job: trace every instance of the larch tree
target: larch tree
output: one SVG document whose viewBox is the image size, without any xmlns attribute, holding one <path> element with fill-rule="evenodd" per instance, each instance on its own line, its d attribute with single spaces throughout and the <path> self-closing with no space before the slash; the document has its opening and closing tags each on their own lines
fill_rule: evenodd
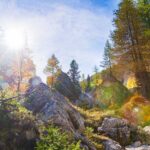
<svg viewBox="0 0 150 150">
<path fill-rule="evenodd" d="M 44 70 L 44 72 L 47 76 L 47 84 L 52 88 L 54 84 L 56 78 L 58 74 L 61 70 L 60 65 L 59 67 L 59 62 L 55 55 L 54 54 L 48 59 L 47 64 Z"/>
<path fill-rule="evenodd" d="M 119 5 L 119 9 L 115 12 L 115 16 L 114 21 L 115 29 L 112 35 L 112 38 L 114 42 L 113 54 L 115 59 L 118 63 L 124 63 L 124 65 L 132 67 L 132 71 L 134 72 L 141 92 L 143 96 L 148 98 L 150 97 L 149 92 L 150 94 L 150 82 L 146 66 L 145 60 L 143 56 L 144 48 L 142 47 L 144 39 L 143 40 L 142 31 L 142 25 L 138 10 L 135 3 L 131 0 L 123 0 Z M 124 67 L 126 66 L 121 66 Z"/>
<path fill-rule="evenodd" d="M 27 88 L 29 79 L 32 77 L 34 77 L 36 73 L 36 69 L 32 59 L 31 55 L 30 51 L 31 52 L 28 47 L 25 47 L 23 50 L 19 51 L 15 57 L 14 58 L 11 66 L 12 70 L 12 73 L 10 77 L 13 81 L 10 86 L 17 92 L 18 96 L 19 96 L 21 92 L 24 92 Z"/>
<path fill-rule="evenodd" d="M 109 74 L 112 75 L 112 68 L 111 55 L 111 48 L 112 50 L 110 42 L 107 40 L 105 46 L 104 51 L 103 60 L 100 65 L 102 67 L 105 69 L 109 69 Z"/>
</svg>

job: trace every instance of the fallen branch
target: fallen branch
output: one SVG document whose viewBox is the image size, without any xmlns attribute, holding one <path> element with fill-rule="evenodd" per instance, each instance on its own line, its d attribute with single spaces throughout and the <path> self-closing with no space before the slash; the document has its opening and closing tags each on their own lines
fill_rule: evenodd
<svg viewBox="0 0 150 150">
<path fill-rule="evenodd" d="M 16 98 L 19 99 L 20 97 L 21 99 L 25 97 L 25 94 L 21 94 L 22 95 L 14 96 L 14 97 L 11 97 L 6 99 L 0 99 L 0 103 L 5 103 L 14 99 L 16 99 Z M 21 98 L 21 97 L 23 97 Z"/>
</svg>

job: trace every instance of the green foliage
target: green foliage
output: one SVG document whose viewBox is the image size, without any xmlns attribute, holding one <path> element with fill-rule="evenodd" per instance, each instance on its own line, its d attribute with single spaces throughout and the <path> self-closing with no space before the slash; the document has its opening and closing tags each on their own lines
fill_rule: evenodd
<svg viewBox="0 0 150 150">
<path fill-rule="evenodd" d="M 68 73 L 68 76 L 69 74 L 71 81 L 72 79 L 72 82 L 76 84 L 77 82 L 78 84 L 80 77 L 80 73 L 79 75 L 80 71 L 79 73 L 78 68 L 79 70 L 77 62 L 75 60 L 71 60 L 73 61 L 70 63 L 70 69 Z"/>
<path fill-rule="evenodd" d="M 1 144 L 3 144 L 4 148 L 1 149 L 12 149 L 19 150 L 32 149 L 35 147 L 36 143 L 34 137 L 30 141 L 27 137 L 27 131 L 28 133 L 30 132 L 33 136 L 37 136 L 38 137 L 36 125 L 35 124 L 35 119 L 33 115 L 17 102 L 18 101 L 14 99 L 10 101 L 4 103 L 2 102 L 0 106 L 0 126 L 1 130 L 0 134 Z"/>
<path fill-rule="evenodd" d="M 90 127 L 86 127 L 85 131 L 84 132 L 86 136 L 90 139 L 92 136 L 94 129 Z"/>
<path fill-rule="evenodd" d="M 140 14 L 141 17 L 144 24 L 145 28 L 149 29 L 149 31 L 150 31 L 149 27 L 150 29 L 150 1 L 148 0 L 138 0 L 138 7 Z"/>
<path fill-rule="evenodd" d="M 98 100 L 98 105 L 103 108 L 107 108 L 108 106 L 119 105 L 123 104 L 123 103 L 129 96 L 130 95 L 128 91 L 122 84 L 118 82 L 113 82 L 115 83 L 111 83 L 109 86 L 105 86 L 103 85 L 96 91 L 96 95 L 98 96 L 96 96 Z"/>
<path fill-rule="evenodd" d="M 46 131 L 45 130 L 41 136 L 41 139 L 38 143 L 37 141 L 37 146 L 36 150 L 81 150 L 80 147 L 80 142 L 76 143 L 73 143 L 69 142 L 69 138 L 66 133 L 63 133 L 60 131 L 61 130 L 55 127 L 51 126 L 47 128 Z"/>
</svg>

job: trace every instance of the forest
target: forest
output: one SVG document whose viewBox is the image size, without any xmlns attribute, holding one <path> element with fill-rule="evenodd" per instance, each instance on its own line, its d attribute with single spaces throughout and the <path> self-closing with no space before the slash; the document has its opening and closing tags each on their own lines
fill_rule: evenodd
<svg viewBox="0 0 150 150">
<path fill-rule="evenodd" d="M 45 79 L 37 73 L 37 65 L 33 58 L 33 52 L 30 48 L 29 40 L 26 36 L 23 48 L 19 48 L 22 41 L 20 34 L 19 39 L 15 39 L 16 32 L 7 31 L 6 34 L 1 25 L 0 21 L 0 130 L 0 150 L 150 150 L 150 0 L 121 0 L 113 12 L 112 28 L 103 48 L 103 56 L 95 66 L 92 73 L 83 73 L 77 60 L 74 56 L 70 62 L 68 62 L 69 67 L 67 71 L 63 69 L 63 65 L 57 56 L 57 53 L 50 53 L 49 58 L 45 60 L 45 65 L 42 69 Z M 10 48 L 19 50 L 13 50 L 5 57 L 6 50 L 3 44 L 5 39 Z"/>
</svg>

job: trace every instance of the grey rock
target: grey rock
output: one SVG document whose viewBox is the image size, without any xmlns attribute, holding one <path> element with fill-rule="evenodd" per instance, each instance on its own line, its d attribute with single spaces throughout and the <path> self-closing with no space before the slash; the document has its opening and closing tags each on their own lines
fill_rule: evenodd
<svg viewBox="0 0 150 150">
<path fill-rule="evenodd" d="M 136 128 L 128 123 L 128 121 L 124 119 L 109 117 L 105 117 L 103 121 L 101 126 L 99 127 L 98 128 L 98 132 L 104 133 L 107 136 L 118 142 L 122 145 L 125 146 L 131 144 L 131 142 L 135 142 L 136 141 L 132 141 L 133 135 L 132 137 L 133 133 L 135 137 L 137 136 L 136 133 Z"/>
<path fill-rule="evenodd" d="M 126 150 L 150 150 L 150 145 L 143 145 L 139 147 L 130 146 L 126 147 Z"/>
<path fill-rule="evenodd" d="M 79 99 L 80 95 L 82 92 L 81 93 L 81 89 L 80 87 L 76 87 L 67 74 L 63 72 L 61 72 L 57 77 L 56 81 L 55 82 L 55 87 L 59 92 L 70 100 L 74 102 L 76 99 Z"/>
<path fill-rule="evenodd" d="M 142 129 L 147 133 L 150 134 L 150 126 L 146 126 Z"/>
<path fill-rule="evenodd" d="M 108 140 L 107 140 L 104 142 L 103 143 L 105 150 L 124 150 L 124 148 L 117 142 L 110 139 Z"/>
<path fill-rule="evenodd" d="M 82 93 L 79 98 L 79 99 L 75 101 L 76 105 L 81 107 L 92 108 L 94 105 L 94 100 L 91 95 L 86 93 Z"/>
<path fill-rule="evenodd" d="M 143 144 L 139 141 L 137 141 L 133 143 L 132 146 L 135 147 L 139 147 Z"/>
<path fill-rule="evenodd" d="M 78 84 L 78 86 L 74 84 L 66 73 L 62 72 L 58 75 L 58 76 L 55 82 L 55 87 L 60 93 L 66 97 L 73 103 L 77 105 L 77 106 L 90 108 L 93 107 L 94 100 L 93 99 L 91 95 L 86 93 L 83 93 L 81 90 L 80 86 Z"/>
<path fill-rule="evenodd" d="M 62 127 L 62 129 L 68 130 L 74 132 L 76 131 L 74 130 L 83 130 L 84 128 L 84 120 L 79 113 L 79 112 L 74 109 L 64 97 L 64 96 L 59 93 L 56 91 L 52 91 L 48 86 L 43 83 L 39 83 L 38 85 L 34 86 L 33 87 L 32 83 L 27 91 L 27 100 L 24 104 L 25 107 L 30 110 L 35 114 L 42 120 L 45 122 L 51 122 L 56 125 Z"/>
</svg>

